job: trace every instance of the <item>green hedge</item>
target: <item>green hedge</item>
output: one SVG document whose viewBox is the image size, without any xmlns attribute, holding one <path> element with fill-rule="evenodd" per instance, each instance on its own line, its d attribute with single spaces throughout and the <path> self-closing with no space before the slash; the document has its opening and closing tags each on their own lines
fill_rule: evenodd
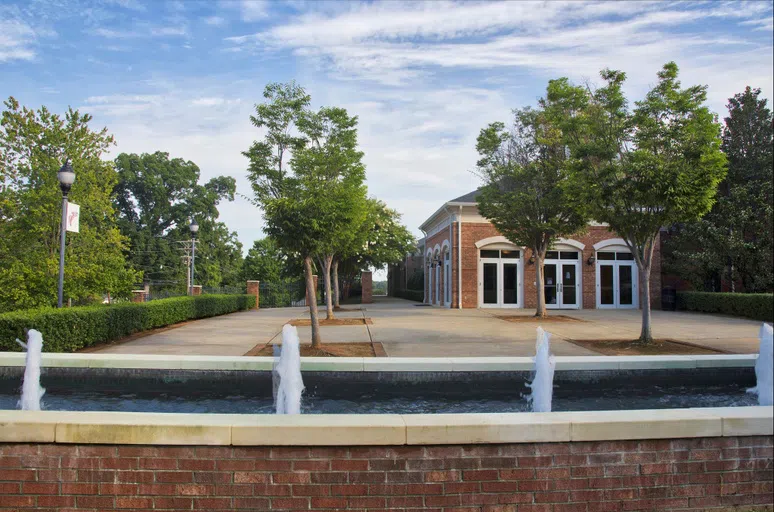
<svg viewBox="0 0 774 512">
<path fill-rule="evenodd" d="M 421 290 L 397 290 L 394 292 L 394 296 L 405 299 L 419 302 L 423 302 L 424 298 L 424 292 Z"/>
<path fill-rule="evenodd" d="M 104 306 L 90 306 L 56 309 L 43 309 L 23 310 L 0 314 L 0 351 L 17 351 L 22 349 L 14 339 L 25 340 L 24 328 L 39 330 L 43 336 L 45 352 L 71 352 L 93 345 L 117 340 L 134 333 L 190 320 L 215 316 L 253 308 L 255 304 L 255 295 L 204 295 L 193 297 L 177 297 L 141 303 L 132 303 Z"/>
<path fill-rule="evenodd" d="M 731 293 L 696 292 L 677 292 L 677 309 L 682 310 L 723 314 L 740 317 L 744 317 L 764 321 L 774 321 L 774 294 L 753 294 Z"/>
</svg>

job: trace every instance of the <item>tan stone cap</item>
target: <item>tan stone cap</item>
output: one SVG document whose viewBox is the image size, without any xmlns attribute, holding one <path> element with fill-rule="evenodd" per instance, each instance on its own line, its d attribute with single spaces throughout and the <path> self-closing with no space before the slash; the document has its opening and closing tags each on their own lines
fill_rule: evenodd
<svg viewBox="0 0 774 512">
<path fill-rule="evenodd" d="M 395 372 L 420 371 L 424 372 L 491 371 L 531 371 L 535 363 L 531 357 L 487 357 L 425 358 L 403 357 L 371 358 L 346 357 L 338 358 L 314 357 L 301 357 L 301 367 L 302 371 Z M 42 367 L 141 369 L 226 370 L 243 370 L 262 371 L 271 370 L 274 361 L 273 357 L 152 355 L 148 354 L 98 354 L 78 353 L 72 354 L 42 353 Z M 556 358 L 556 371 L 579 370 L 619 370 L 679 368 L 754 367 L 758 354 L 675 356 L 558 356 Z M 16 367 L 25 365 L 25 355 L 21 352 L 0 352 L 0 367 Z"/>
<path fill-rule="evenodd" d="M 620 440 L 765 435 L 773 435 L 772 407 L 732 407 L 659 410 L 535 413 L 384 415 L 252 415 L 34 411 L 0 411 L 0 442 L 106 444 L 275 446 L 319 446 L 479 444 Z"/>
</svg>

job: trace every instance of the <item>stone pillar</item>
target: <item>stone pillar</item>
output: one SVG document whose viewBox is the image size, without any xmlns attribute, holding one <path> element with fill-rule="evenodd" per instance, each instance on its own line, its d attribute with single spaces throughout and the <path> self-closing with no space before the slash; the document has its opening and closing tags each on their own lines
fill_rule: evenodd
<svg viewBox="0 0 774 512">
<path fill-rule="evenodd" d="M 202 294 L 202 285 L 194 285 L 190 288 L 192 288 L 192 295 L 194 296 L 198 296 Z"/>
<path fill-rule="evenodd" d="M 318 277 L 317 275 L 313 275 L 313 281 L 314 287 L 316 294 L 319 292 L 318 285 Z M 305 296 L 306 304 L 308 307 L 311 303 L 311 300 L 309 296 L 308 291 Z M 306 286 L 306 281 L 304 281 L 304 286 Z"/>
<path fill-rule="evenodd" d="M 132 290 L 132 295 L 131 302 L 136 303 L 141 303 L 146 302 L 146 298 L 147 296 L 145 290 Z"/>
<path fill-rule="evenodd" d="M 246 293 L 249 295 L 254 295 L 256 298 L 256 303 L 254 309 L 259 309 L 260 299 L 260 294 L 259 281 L 255 280 L 248 280 L 246 287 Z"/>
<path fill-rule="evenodd" d="M 361 272 L 361 283 L 362 287 L 361 304 L 368 304 L 373 302 L 372 295 L 372 272 L 369 271 L 365 272 Z"/>
</svg>

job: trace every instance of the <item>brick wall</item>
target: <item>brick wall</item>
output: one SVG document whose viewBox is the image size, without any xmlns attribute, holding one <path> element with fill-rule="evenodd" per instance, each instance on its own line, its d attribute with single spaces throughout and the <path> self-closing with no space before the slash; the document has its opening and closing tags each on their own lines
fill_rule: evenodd
<svg viewBox="0 0 774 512">
<path fill-rule="evenodd" d="M 470 308 L 478 307 L 478 250 L 474 244 L 483 239 L 501 235 L 494 226 L 488 223 L 463 223 L 462 232 L 462 258 L 463 280 L 462 285 L 463 307 Z M 596 265 L 587 265 L 587 260 L 595 253 L 593 245 L 600 241 L 618 237 L 605 227 L 591 226 L 585 234 L 572 238 L 586 245 L 581 258 L 581 286 L 584 309 L 594 309 L 596 305 Z M 535 283 L 536 281 L 535 266 L 527 263 L 532 254 L 531 250 L 526 250 L 524 256 L 524 308 L 535 308 L 537 304 Z M 654 254 L 654 260 L 650 280 L 652 309 L 661 309 L 661 244 L 657 242 Z M 453 304 L 456 305 L 457 271 L 456 243 L 457 239 L 457 222 L 453 228 L 455 244 L 453 267 Z M 448 232 L 445 230 L 430 239 L 433 245 L 448 237 Z"/>
<path fill-rule="evenodd" d="M 420 447 L 280 448 L 256 447 L 174 447 L 26 444 L 0 444 L 0 509 L 25 510 L 349 510 L 427 510 L 507 512 L 682 510 L 709 510 L 743 505 L 746 512 L 774 504 L 772 436 L 637 441 Z"/>
</svg>

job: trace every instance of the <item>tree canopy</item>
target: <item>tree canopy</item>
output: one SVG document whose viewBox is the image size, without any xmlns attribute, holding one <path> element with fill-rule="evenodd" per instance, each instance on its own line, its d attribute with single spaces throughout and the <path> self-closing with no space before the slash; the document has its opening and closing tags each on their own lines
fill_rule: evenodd
<svg viewBox="0 0 774 512">
<path fill-rule="evenodd" d="M 551 113 L 563 132 L 563 137 L 572 157 L 575 192 L 590 205 L 593 219 L 605 223 L 625 240 L 636 260 L 641 281 L 640 288 L 643 317 L 641 342 L 652 340 L 650 325 L 650 276 L 654 252 L 660 229 L 677 223 L 698 220 L 713 206 L 717 185 L 726 175 L 726 160 L 721 150 L 720 126 L 706 104 L 706 86 L 682 87 L 678 79 L 678 66 L 670 61 L 658 74 L 658 82 L 631 111 L 622 89 L 626 76 L 621 71 L 605 70 L 600 74 L 606 85 L 595 90 L 570 85 L 566 79 L 551 81 L 548 90 L 548 100 L 552 103 Z"/>
<path fill-rule="evenodd" d="M 511 130 L 506 130 L 504 123 L 495 122 L 480 131 L 476 148 L 480 156 L 477 166 L 484 183 L 478 201 L 479 210 L 505 237 L 518 245 L 530 247 L 536 259 L 537 281 L 537 317 L 546 316 L 545 293 L 543 282 L 543 262 L 547 251 L 558 238 L 572 235 L 584 229 L 587 222 L 585 205 L 568 186 L 570 178 L 568 159 L 560 132 L 547 116 L 545 110 L 527 108 L 514 111 L 514 123 Z"/>
<path fill-rule="evenodd" d="M 736 282 L 740 283 L 744 292 L 770 292 L 774 287 L 774 243 L 772 239 L 774 232 L 772 205 L 772 183 L 774 179 L 774 117 L 767 105 L 767 100 L 760 97 L 761 90 L 748 88 L 730 98 L 727 106 L 729 114 L 725 119 L 721 147 L 728 159 L 728 174 L 717 190 L 716 202 L 709 214 L 699 221 L 680 224 L 675 227 L 675 236 L 668 242 L 669 268 L 691 282 L 696 289 L 720 292 L 720 281 L 724 281 L 732 291 L 736 291 Z"/>
<path fill-rule="evenodd" d="M 43 107 L 36 111 L 22 106 L 13 98 L 9 98 L 2 113 L 0 136 L 0 290 L 0 311 L 52 305 L 56 304 L 62 196 L 56 173 L 68 157 L 76 174 L 76 180 L 69 195 L 71 202 L 81 205 L 80 232 L 67 234 L 64 297 L 79 303 L 101 301 L 104 295 L 126 297 L 140 275 L 129 268 L 123 256 L 127 240 L 117 228 L 111 194 L 118 177 L 113 165 L 100 157 L 115 143 L 105 128 L 95 132 L 89 125 L 92 117 L 69 108 L 63 118 Z"/>
<path fill-rule="evenodd" d="M 134 268 L 143 270 L 146 281 L 161 287 L 185 288 L 187 273 L 182 242 L 192 239 L 188 224 L 194 218 L 199 225 L 196 258 L 196 283 L 215 287 L 241 284 L 242 247 L 235 233 L 230 231 L 224 223 L 216 221 L 219 215 L 217 207 L 222 200 L 233 201 L 236 188 L 234 177 L 216 176 L 204 184 L 199 184 L 201 170 L 195 163 L 179 158 L 170 158 L 168 153 L 158 151 L 150 154 L 120 154 L 114 162 L 119 176 L 114 191 L 120 229 L 130 242 L 128 258 Z"/>
</svg>

